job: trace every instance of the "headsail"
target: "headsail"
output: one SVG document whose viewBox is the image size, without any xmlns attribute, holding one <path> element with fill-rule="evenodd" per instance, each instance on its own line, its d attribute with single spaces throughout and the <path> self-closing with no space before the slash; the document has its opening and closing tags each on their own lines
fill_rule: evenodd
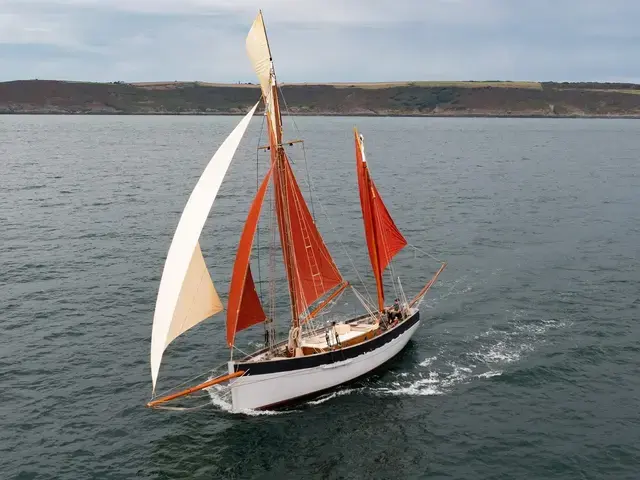
<svg viewBox="0 0 640 480">
<path fill-rule="evenodd" d="M 384 307 L 384 291 L 382 274 L 384 270 L 395 255 L 408 244 L 396 226 L 385 206 L 379 193 L 376 188 L 374 183 L 370 176 L 366 161 L 362 136 L 355 129 L 356 164 L 361 205 L 363 217 L 365 234 L 370 258 L 376 282 L 377 290 L 378 307 L 381 312 Z"/>
<path fill-rule="evenodd" d="M 250 268 L 250 259 L 253 241 L 257 227 L 264 198 L 271 176 L 272 168 L 268 172 L 263 180 L 251 205 L 240 240 L 233 269 L 229 293 L 227 317 L 227 342 L 229 346 L 233 346 L 236 332 L 242 330 L 265 320 L 266 316 L 256 291 Z"/>
<path fill-rule="evenodd" d="M 171 341 L 190 328 L 212 315 L 221 311 L 223 308 L 205 264 L 198 242 L 203 227 L 225 175 L 240 142 L 259 103 L 259 101 L 240 122 L 218 149 L 205 169 L 189 198 L 176 229 L 164 266 L 156 303 L 153 324 L 151 348 L 151 367 L 153 390 L 155 388 L 163 352 Z"/>
</svg>

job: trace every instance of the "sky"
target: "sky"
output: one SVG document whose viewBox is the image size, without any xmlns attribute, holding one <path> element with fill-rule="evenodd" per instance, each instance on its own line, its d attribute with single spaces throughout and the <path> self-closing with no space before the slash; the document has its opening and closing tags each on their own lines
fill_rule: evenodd
<svg viewBox="0 0 640 480">
<path fill-rule="evenodd" d="M 255 82 L 243 41 L 259 9 L 263 10 L 276 70 L 280 82 L 349 82 L 454 80 L 611 81 L 640 83 L 640 0 L 194 0 L 0 0 L 0 81 L 32 78 L 95 81 L 158 81 Z"/>
</svg>

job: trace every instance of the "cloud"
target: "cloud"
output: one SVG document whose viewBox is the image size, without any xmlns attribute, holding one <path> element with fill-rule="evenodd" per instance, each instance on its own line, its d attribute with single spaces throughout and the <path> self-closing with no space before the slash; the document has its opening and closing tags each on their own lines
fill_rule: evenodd
<svg viewBox="0 0 640 480">
<path fill-rule="evenodd" d="M 0 0 L 0 80 L 36 77 L 103 81 L 196 80 L 230 82 L 255 80 L 244 51 L 244 38 L 259 8 L 263 8 L 278 74 L 282 82 L 423 80 L 433 79 L 591 80 L 640 79 L 640 67 L 635 60 L 640 47 L 640 3 L 633 0 L 539 0 L 533 3 L 507 0 L 103 0 Z"/>
</svg>

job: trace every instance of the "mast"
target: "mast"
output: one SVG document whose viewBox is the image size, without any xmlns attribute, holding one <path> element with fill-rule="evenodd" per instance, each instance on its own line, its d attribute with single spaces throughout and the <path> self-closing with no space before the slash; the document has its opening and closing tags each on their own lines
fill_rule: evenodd
<svg viewBox="0 0 640 480">
<path fill-rule="evenodd" d="M 278 95 L 278 86 L 262 14 L 260 11 L 247 37 L 247 50 L 259 80 L 265 105 L 265 114 L 268 118 L 269 144 L 277 221 L 289 291 L 291 310 L 291 322 L 293 328 L 299 327 L 302 322 L 300 318 L 309 306 L 330 290 L 344 282 L 318 231 L 300 190 L 283 146 L 282 120 Z"/>
<path fill-rule="evenodd" d="M 277 95 L 277 88 L 274 77 L 273 94 L 276 123 L 276 129 L 279 135 L 270 135 L 272 163 L 274 170 L 273 180 L 275 192 L 276 212 L 279 227 L 280 239 L 283 252 L 283 256 L 288 282 L 289 292 L 291 303 L 291 318 L 293 327 L 299 327 L 297 297 L 295 289 L 296 283 L 295 258 L 292 234 L 290 212 L 288 201 L 285 165 L 286 159 L 282 143 L 281 120 Z"/>
<path fill-rule="evenodd" d="M 267 119 L 272 170 L 277 219 L 291 302 L 292 325 L 297 326 L 297 310 L 295 288 L 294 256 L 292 250 L 293 243 L 291 237 L 291 232 L 286 193 L 286 176 L 284 170 L 285 157 L 282 142 L 282 122 L 278 99 L 277 82 L 265 24 L 262 11 L 260 10 L 249 33 L 246 43 L 248 53 L 260 82 Z"/>
<path fill-rule="evenodd" d="M 379 311 L 382 312 L 384 308 L 384 293 L 383 280 L 380 265 L 380 261 L 378 253 L 379 248 L 377 235 L 373 235 L 371 238 L 373 248 L 371 250 L 372 253 L 371 258 L 373 268 L 376 273 L 375 278 L 376 282 L 377 299 Z M 372 198 L 374 198 L 374 192 L 372 188 L 372 182 L 366 162 L 362 162 L 366 180 L 366 187 Z M 377 218 L 374 209 L 370 207 L 370 215 L 372 227 L 375 233 L 378 231 Z"/>
</svg>

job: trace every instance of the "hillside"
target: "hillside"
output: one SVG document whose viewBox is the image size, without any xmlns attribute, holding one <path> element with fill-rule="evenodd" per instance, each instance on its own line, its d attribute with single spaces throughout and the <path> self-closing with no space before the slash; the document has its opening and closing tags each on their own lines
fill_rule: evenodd
<svg viewBox="0 0 640 480">
<path fill-rule="evenodd" d="M 385 83 L 286 84 L 281 88 L 290 113 L 301 115 L 403 115 L 429 116 L 601 116 L 640 117 L 640 85 L 630 84 L 597 83 L 477 82 L 398 82 Z M 197 82 L 101 83 L 26 80 L 0 83 L 0 113 L 121 114 L 238 114 L 246 111 L 259 97 L 258 85 L 246 84 L 218 84 Z"/>
</svg>

